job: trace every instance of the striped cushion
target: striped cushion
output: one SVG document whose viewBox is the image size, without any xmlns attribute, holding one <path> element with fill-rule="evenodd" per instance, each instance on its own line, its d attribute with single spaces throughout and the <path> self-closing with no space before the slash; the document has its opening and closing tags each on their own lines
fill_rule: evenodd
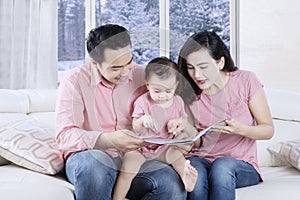
<svg viewBox="0 0 300 200">
<path fill-rule="evenodd" d="M 268 150 L 277 157 L 288 164 L 300 170 L 300 140 L 289 140 L 291 141 L 280 142 L 276 144 L 269 147 Z"/>
</svg>

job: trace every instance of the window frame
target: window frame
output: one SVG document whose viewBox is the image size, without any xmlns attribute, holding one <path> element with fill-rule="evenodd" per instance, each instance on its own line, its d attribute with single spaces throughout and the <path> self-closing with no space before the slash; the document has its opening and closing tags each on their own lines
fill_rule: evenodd
<svg viewBox="0 0 300 200">
<path fill-rule="evenodd" d="M 159 29 L 160 27 L 160 56 L 164 56 L 169 57 L 170 51 L 170 47 L 169 43 L 170 39 L 169 22 L 169 0 L 159 0 L 160 18 Z M 238 43 L 239 35 L 238 29 L 239 19 L 239 0 L 229 0 L 230 2 L 230 51 L 233 59 L 236 65 L 239 66 L 239 55 L 238 57 L 239 47 Z M 85 13 L 86 17 L 85 26 L 85 36 L 93 28 L 94 28 L 96 24 L 96 20 L 95 9 L 96 0 L 85 0 L 86 6 Z M 85 58 L 88 54 L 85 49 Z"/>
</svg>

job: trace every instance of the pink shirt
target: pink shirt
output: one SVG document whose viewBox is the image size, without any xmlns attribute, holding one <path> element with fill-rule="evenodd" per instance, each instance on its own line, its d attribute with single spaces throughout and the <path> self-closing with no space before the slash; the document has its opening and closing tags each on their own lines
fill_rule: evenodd
<svg viewBox="0 0 300 200">
<path fill-rule="evenodd" d="M 173 99 L 173 103 L 170 107 L 164 108 L 160 107 L 160 106 L 155 104 L 151 98 L 149 91 L 141 96 L 135 101 L 134 106 L 134 111 L 131 117 L 138 118 L 146 114 L 151 116 L 155 120 L 155 124 L 156 130 L 147 129 L 139 135 L 145 138 L 149 137 L 158 138 L 172 138 L 173 134 L 168 132 L 167 125 L 170 120 L 175 118 L 182 117 L 188 117 L 184 109 L 184 102 L 180 96 L 175 95 Z M 155 158 L 159 156 L 167 147 L 167 145 L 151 145 L 140 148 L 141 153 L 149 158 Z"/>
<path fill-rule="evenodd" d="M 195 119 L 195 123 L 198 129 L 203 129 L 214 123 L 225 119 L 229 119 L 233 118 L 242 122 L 248 125 L 255 125 L 255 120 L 251 114 L 248 104 L 250 100 L 262 86 L 254 74 L 251 72 L 240 70 L 238 70 L 230 73 L 230 77 L 223 90 L 214 95 L 207 95 L 203 93 L 198 98 L 190 107 Z M 238 135 L 218 133 L 214 132 L 208 134 L 203 137 L 203 145 L 200 149 L 194 148 L 190 154 L 191 155 L 195 155 L 203 157 L 211 162 L 220 157 L 229 156 L 250 163 L 260 173 L 258 166 L 256 142 L 255 140 Z"/>
<path fill-rule="evenodd" d="M 146 91 L 144 73 L 144 68 L 137 66 L 132 70 L 127 83 L 113 87 L 108 84 L 102 77 L 94 65 L 88 62 L 74 69 L 65 76 L 59 87 L 56 109 L 56 139 L 61 148 L 65 151 L 64 153 L 65 159 L 74 152 L 95 148 L 94 147 L 97 139 L 101 133 L 114 131 L 124 129 L 132 129 L 132 119 L 131 115 L 134 101 L 139 96 Z M 116 149 L 111 148 L 109 149 L 102 149 L 114 157 L 121 155 Z"/>
<path fill-rule="evenodd" d="M 167 123 L 172 119 L 180 117 L 187 117 L 187 113 L 186 115 L 184 108 L 184 103 L 181 97 L 176 95 L 175 95 L 173 99 L 173 103 L 170 107 L 164 108 L 160 107 L 160 106 L 155 104 L 151 98 L 149 91 L 141 96 L 135 101 L 134 106 L 132 117 L 137 118 L 138 118 L 146 114 L 152 116 L 156 123 L 155 126 L 157 130 L 153 131 L 150 129 L 145 129 L 147 130 L 140 135 L 143 137 L 147 137 L 166 138 L 170 138 L 174 135 L 168 133 L 167 127 Z"/>
</svg>

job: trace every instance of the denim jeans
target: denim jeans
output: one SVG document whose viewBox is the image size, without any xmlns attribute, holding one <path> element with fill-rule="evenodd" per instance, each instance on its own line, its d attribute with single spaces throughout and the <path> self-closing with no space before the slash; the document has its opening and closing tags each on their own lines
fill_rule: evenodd
<svg viewBox="0 0 300 200">
<path fill-rule="evenodd" d="M 65 166 L 67 178 L 75 186 L 75 194 L 76 200 L 110 200 L 112 197 L 113 190 L 121 163 L 120 158 L 113 158 L 104 152 L 97 150 L 89 150 L 75 153 L 68 158 Z M 127 195 L 130 200 L 159 200 L 163 199 L 182 200 L 186 199 L 186 193 L 182 181 L 176 172 L 169 166 L 163 163 L 153 160 L 146 162 L 132 182 L 131 187 Z"/>
<path fill-rule="evenodd" d="M 260 179 L 259 175 L 253 166 L 246 162 L 229 157 L 222 157 L 217 159 L 211 163 L 203 158 L 199 157 L 190 157 L 191 165 L 197 169 L 198 173 L 198 177 L 196 185 L 194 190 L 187 195 L 187 199 L 190 200 L 235 200 L 235 189 L 237 188 L 259 184 Z"/>
</svg>

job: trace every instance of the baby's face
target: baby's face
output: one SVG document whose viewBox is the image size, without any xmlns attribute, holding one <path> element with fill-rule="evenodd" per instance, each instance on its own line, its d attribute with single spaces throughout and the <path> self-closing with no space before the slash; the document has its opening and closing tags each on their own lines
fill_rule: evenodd
<svg viewBox="0 0 300 200">
<path fill-rule="evenodd" d="M 160 79 L 157 75 L 153 74 L 150 78 L 147 83 L 147 87 L 149 91 L 151 97 L 155 104 L 166 104 L 171 103 L 173 102 L 173 98 L 176 90 L 177 84 L 176 77 L 175 75 L 169 78 L 164 80 Z"/>
</svg>

